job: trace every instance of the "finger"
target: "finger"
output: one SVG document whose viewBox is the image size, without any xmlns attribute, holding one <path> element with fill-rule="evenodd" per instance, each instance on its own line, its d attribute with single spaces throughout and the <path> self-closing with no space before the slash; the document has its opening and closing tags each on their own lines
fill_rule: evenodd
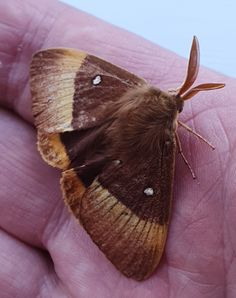
<svg viewBox="0 0 236 298">
<path fill-rule="evenodd" d="M 56 171 L 46 165 L 41 159 L 37 151 L 35 133 L 31 127 L 20 119 L 15 117 L 10 113 L 2 110 L 0 113 L 0 200 L 0 225 L 3 229 L 16 236 L 22 240 L 33 245 L 42 246 L 42 237 L 45 227 L 50 226 L 59 219 L 63 208 L 63 202 L 59 188 L 58 175 Z"/>
<path fill-rule="evenodd" d="M 32 121 L 31 112 L 30 96 L 28 82 L 28 70 L 32 54 L 39 49 L 49 47 L 72 47 L 84 50 L 109 60 L 114 63 L 124 67 L 133 72 L 149 80 L 153 83 L 164 84 L 163 77 L 167 78 L 166 74 L 171 68 L 177 56 L 139 37 L 124 30 L 115 27 L 82 12 L 76 10 L 56 1 L 45 1 L 23 0 L 20 1 L 11 0 L 0 3 L 0 59 L 1 63 L 0 88 L 1 103 L 16 111 L 20 115 L 29 121 Z M 178 75 L 181 65 L 185 66 L 180 59 L 181 63 L 176 68 L 174 72 L 168 80 L 172 80 Z M 180 79 L 186 72 L 181 72 Z"/>
<path fill-rule="evenodd" d="M 0 233 L 0 248 L 1 246 L 0 255 L 0 281 L 1 297 L 36 297 L 41 296 L 48 297 L 52 297 L 50 294 L 55 291 L 55 275 L 52 266 L 52 262 L 45 257 L 42 252 L 38 251 L 11 237 L 1 230 Z"/>
</svg>

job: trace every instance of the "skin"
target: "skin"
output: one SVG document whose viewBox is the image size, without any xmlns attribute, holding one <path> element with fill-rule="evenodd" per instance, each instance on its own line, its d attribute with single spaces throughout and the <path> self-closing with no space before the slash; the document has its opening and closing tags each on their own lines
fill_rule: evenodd
<svg viewBox="0 0 236 298">
<path fill-rule="evenodd" d="M 55 1 L 9 0 L 0 2 L 0 169 L 0 226 L 0 285 L 1 297 L 165 297 L 204 297 L 236 297 L 236 199 L 235 175 L 236 171 L 236 139 L 235 135 L 236 119 L 236 80 L 201 68 L 199 82 L 223 82 L 227 85 L 225 89 L 200 94 L 186 103 L 180 119 L 195 129 L 217 146 L 215 151 L 182 128 L 178 130 L 184 151 L 198 178 L 193 180 L 188 169 L 177 153 L 173 208 L 166 248 L 161 263 L 152 277 L 142 283 L 128 279 L 120 274 L 92 242 L 86 233 L 69 213 L 63 203 L 59 185 L 60 173 L 43 162 L 36 148 L 36 136 L 31 113 L 31 101 L 28 83 L 28 69 L 31 56 L 35 51 L 43 48 L 60 46 L 78 48 L 102 57 L 135 73 L 164 90 L 181 85 L 187 65 L 186 60 L 143 39 Z"/>
</svg>

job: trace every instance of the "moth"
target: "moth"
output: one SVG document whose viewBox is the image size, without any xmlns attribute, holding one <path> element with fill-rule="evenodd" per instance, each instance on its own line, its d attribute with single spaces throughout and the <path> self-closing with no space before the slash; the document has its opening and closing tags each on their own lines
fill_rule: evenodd
<svg viewBox="0 0 236 298">
<path fill-rule="evenodd" d="M 199 49 L 198 40 L 194 36 L 191 49 L 186 78 L 182 85 L 174 91 L 166 92 L 150 85 L 143 79 L 125 70 L 99 58 L 81 51 L 63 48 L 48 49 L 37 52 L 32 59 L 30 70 L 30 84 L 32 96 L 32 108 L 38 135 L 38 148 L 44 160 L 50 165 L 62 170 L 61 187 L 65 203 L 99 248 L 114 265 L 126 276 L 138 280 L 144 280 L 150 276 L 160 261 L 166 241 L 171 207 L 176 146 L 179 144 L 177 135 L 178 115 L 183 110 L 184 102 L 201 91 L 217 89 L 224 87 L 222 83 L 207 83 L 192 87 L 198 74 L 199 66 Z"/>
</svg>

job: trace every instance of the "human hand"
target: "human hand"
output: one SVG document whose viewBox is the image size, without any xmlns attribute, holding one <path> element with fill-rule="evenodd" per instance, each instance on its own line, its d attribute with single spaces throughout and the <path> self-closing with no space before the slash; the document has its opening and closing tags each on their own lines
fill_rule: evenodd
<svg viewBox="0 0 236 298">
<path fill-rule="evenodd" d="M 31 57 L 34 52 L 42 48 L 55 47 L 72 47 L 87 51 L 123 67 L 146 79 L 164 90 L 178 86 L 184 78 L 187 65 L 185 60 L 155 45 L 125 31 L 113 27 L 99 20 L 54 1 L 10 0 L 0 4 L 0 102 L 1 106 L 0 127 L 0 200 L 1 208 L 0 222 L 1 226 L 0 243 L 0 285 L 1 297 L 111 297 L 204 297 L 236 297 L 236 263 L 235 259 L 236 243 L 236 204 L 235 198 L 236 151 L 235 147 L 236 107 L 236 81 L 204 69 L 200 71 L 199 78 L 201 82 L 213 81 L 226 83 L 225 89 L 197 95 L 194 99 L 187 102 L 180 119 L 193 127 L 217 147 L 213 153 L 207 146 L 179 127 L 183 149 L 198 177 L 197 181 L 193 181 L 191 175 L 179 155 L 177 157 L 175 186 L 172 216 L 166 248 L 161 262 L 155 273 L 147 281 L 137 282 L 122 276 L 104 256 L 64 206 L 59 186 L 60 173 L 43 162 L 36 149 L 36 140 L 31 111 L 31 100 L 28 83 L 28 70 Z"/>
</svg>

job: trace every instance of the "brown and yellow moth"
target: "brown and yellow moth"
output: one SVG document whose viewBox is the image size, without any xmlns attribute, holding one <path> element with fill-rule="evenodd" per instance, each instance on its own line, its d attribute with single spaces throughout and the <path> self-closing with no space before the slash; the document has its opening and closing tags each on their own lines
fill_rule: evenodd
<svg viewBox="0 0 236 298">
<path fill-rule="evenodd" d="M 192 45 L 186 78 L 182 86 L 171 92 L 164 92 L 157 88 L 149 85 L 145 80 L 129 72 L 99 58 L 80 51 L 69 49 L 47 49 L 36 53 L 33 57 L 30 70 L 30 82 L 33 101 L 33 113 L 38 133 L 38 148 L 44 160 L 52 166 L 62 169 L 61 187 L 66 204 L 96 244 L 113 264 L 126 276 L 139 280 L 146 279 L 155 270 L 162 256 L 166 240 L 170 216 L 176 147 L 179 143 L 176 131 L 178 123 L 185 126 L 176 119 L 183 108 L 184 102 L 200 91 L 223 88 L 224 84 L 216 83 L 207 83 L 191 88 L 196 79 L 199 68 L 199 45 L 195 36 Z"/>
</svg>

